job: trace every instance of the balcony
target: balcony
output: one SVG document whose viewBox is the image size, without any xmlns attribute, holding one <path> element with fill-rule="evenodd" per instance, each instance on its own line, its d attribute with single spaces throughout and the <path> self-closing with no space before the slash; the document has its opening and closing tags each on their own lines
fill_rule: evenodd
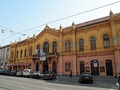
<svg viewBox="0 0 120 90">
<path fill-rule="evenodd" d="M 36 55 L 32 55 L 32 60 L 34 60 L 39 57 Z"/>
<path fill-rule="evenodd" d="M 46 57 L 58 57 L 58 53 L 56 52 L 52 52 L 54 53 L 46 53 Z"/>
<path fill-rule="evenodd" d="M 52 52 L 54 53 L 46 53 L 46 57 L 49 58 L 53 57 L 58 58 L 58 53 Z M 36 55 L 32 55 L 32 60 L 33 60 L 40 58 Z"/>
</svg>

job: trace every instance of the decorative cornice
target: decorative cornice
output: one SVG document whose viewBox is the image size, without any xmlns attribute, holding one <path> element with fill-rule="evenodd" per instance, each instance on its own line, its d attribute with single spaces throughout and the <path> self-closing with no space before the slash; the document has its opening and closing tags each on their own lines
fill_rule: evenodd
<svg viewBox="0 0 120 90">
<path fill-rule="evenodd" d="M 85 54 L 77 55 L 77 57 L 90 57 L 101 56 L 105 56 L 114 55 L 114 52 L 112 51 L 108 52 L 104 52 L 100 53 L 93 53 Z"/>
</svg>

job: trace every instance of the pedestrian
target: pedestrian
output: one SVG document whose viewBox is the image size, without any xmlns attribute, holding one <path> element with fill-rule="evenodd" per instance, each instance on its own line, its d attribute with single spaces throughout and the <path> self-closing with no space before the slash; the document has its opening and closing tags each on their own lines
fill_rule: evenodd
<svg viewBox="0 0 120 90">
<path fill-rule="evenodd" d="M 118 90 L 120 90 L 120 74 L 119 72 L 118 81 Z"/>
<path fill-rule="evenodd" d="M 72 69 L 70 69 L 70 75 L 69 75 L 71 79 L 72 77 Z"/>
</svg>

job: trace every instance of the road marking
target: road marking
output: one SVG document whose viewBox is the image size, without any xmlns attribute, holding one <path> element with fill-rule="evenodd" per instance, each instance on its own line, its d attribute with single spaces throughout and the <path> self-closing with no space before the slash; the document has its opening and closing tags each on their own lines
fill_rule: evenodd
<svg viewBox="0 0 120 90">
<path fill-rule="evenodd" d="M 0 87 L 0 90 L 2 89 L 3 90 L 11 90 L 11 89 L 3 87 Z"/>
<path fill-rule="evenodd" d="M 55 82 L 57 83 L 59 80 L 58 78 Z"/>
<path fill-rule="evenodd" d="M 75 79 L 75 82 L 78 86 L 78 83 Z"/>
</svg>

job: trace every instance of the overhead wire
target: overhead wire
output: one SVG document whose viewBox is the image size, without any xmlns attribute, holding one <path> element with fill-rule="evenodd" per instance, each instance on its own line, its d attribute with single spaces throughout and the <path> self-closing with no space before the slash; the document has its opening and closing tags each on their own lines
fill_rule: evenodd
<svg viewBox="0 0 120 90">
<path fill-rule="evenodd" d="M 62 18 L 48 22 L 34 27 L 27 29 L 24 30 L 18 33 L 29 31 L 36 28 L 43 26 L 46 26 L 44 25 L 54 23 L 68 18 L 69 18 L 82 14 L 93 11 L 99 9 L 112 5 L 120 2 L 120 0 L 106 5 L 105 5 L 95 8 L 81 12 L 76 14 L 72 15 Z M 6 38 L 2 40 L 8 39 Z M 37 29 L 36 31 L 38 31 Z M 34 32 L 35 32 L 35 31 L 34 30 Z M 12 34 L 12 36 L 13 36 L 13 35 Z"/>
<path fill-rule="evenodd" d="M 59 19 L 48 22 L 47 24 L 55 23 L 56 22 L 69 18 L 82 14 L 92 11 L 102 8 L 115 4 L 120 2 L 120 0 L 106 5 L 105 5 L 95 8 L 81 12 L 76 14 L 72 15 Z M 33 29 L 46 25 L 46 23 L 44 24 L 42 24 L 28 29 L 21 31 L 23 32 L 28 31 L 32 29 Z"/>
<path fill-rule="evenodd" d="M 4 30 L 3 31 L 5 32 L 6 30 L 12 33 L 24 35 L 23 34 L 22 32 L 18 32 L 11 30 L 8 28 L 1 25 L 0 26 L 0 27 L 5 28 L 0 31 Z"/>
</svg>

